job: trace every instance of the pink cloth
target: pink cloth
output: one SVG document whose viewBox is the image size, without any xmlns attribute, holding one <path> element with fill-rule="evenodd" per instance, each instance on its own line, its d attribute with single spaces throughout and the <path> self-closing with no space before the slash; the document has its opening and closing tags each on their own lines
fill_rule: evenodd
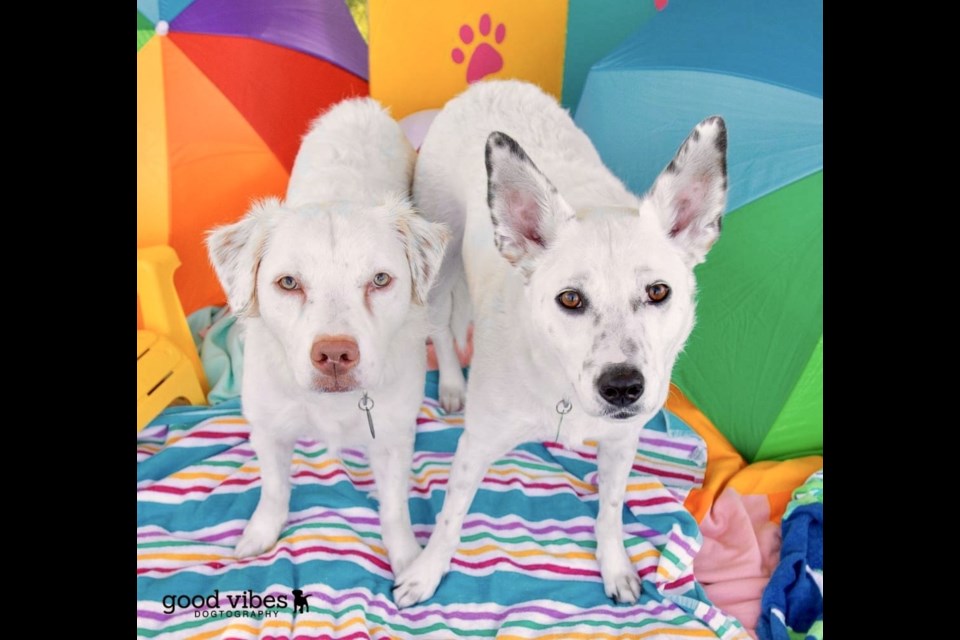
<svg viewBox="0 0 960 640">
<path fill-rule="evenodd" d="M 770 507 L 765 495 L 742 496 L 732 488 L 727 488 L 718 498 L 700 525 L 704 543 L 694 562 L 694 573 L 697 581 L 701 583 L 712 602 L 726 613 L 734 616 L 743 624 L 754 638 L 763 592 L 778 562 L 781 542 L 779 525 L 770 521 Z"/>
</svg>

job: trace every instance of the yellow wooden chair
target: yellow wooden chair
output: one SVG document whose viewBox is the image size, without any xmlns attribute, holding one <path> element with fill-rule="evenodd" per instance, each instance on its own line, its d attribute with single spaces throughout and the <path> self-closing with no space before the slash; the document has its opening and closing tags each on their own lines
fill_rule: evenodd
<svg viewBox="0 0 960 640">
<path fill-rule="evenodd" d="M 173 281 L 174 273 L 181 263 L 175 251 L 166 245 L 137 249 L 137 290 L 144 330 L 137 330 L 137 426 L 138 432 L 171 403 L 185 401 L 197 405 L 206 404 L 206 397 L 209 387 Z"/>
</svg>

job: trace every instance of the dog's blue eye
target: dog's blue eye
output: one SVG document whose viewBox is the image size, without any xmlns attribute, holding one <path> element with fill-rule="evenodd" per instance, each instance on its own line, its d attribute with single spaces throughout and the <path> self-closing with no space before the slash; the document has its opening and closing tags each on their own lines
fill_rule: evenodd
<svg viewBox="0 0 960 640">
<path fill-rule="evenodd" d="M 653 283 L 645 288 L 651 303 L 655 304 L 659 304 L 668 299 L 671 291 L 670 287 L 664 283 Z"/>
<path fill-rule="evenodd" d="M 290 291 L 296 290 L 300 289 L 300 285 L 294 277 L 290 276 L 284 276 L 278 280 L 278 284 L 282 289 Z"/>
<path fill-rule="evenodd" d="M 570 310 L 575 310 L 583 308 L 584 302 L 582 295 L 576 290 L 569 289 L 561 292 L 556 299 L 558 303 L 564 308 Z"/>
<path fill-rule="evenodd" d="M 376 287 L 381 288 L 385 287 L 391 283 L 392 278 L 389 274 L 382 272 L 375 274 L 373 279 L 373 283 Z"/>
</svg>

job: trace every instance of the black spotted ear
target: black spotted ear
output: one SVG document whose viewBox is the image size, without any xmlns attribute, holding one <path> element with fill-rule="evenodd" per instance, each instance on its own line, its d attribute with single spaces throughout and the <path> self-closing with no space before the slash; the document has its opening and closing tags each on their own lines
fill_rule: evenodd
<svg viewBox="0 0 960 640">
<path fill-rule="evenodd" d="M 649 194 L 653 201 L 664 228 L 668 234 L 684 251 L 690 264 L 695 265 L 704 261 L 707 253 L 719 236 L 727 197 L 727 130 L 722 118 L 714 116 L 704 120 L 696 126 L 681 146 L 674 158 L 656 180 Z"/>
<path fill-rule="evenodd" d="M 404 198 L 390 207 L 398 212 L 394 223 L 403 242 L 412 278 L 412 295 L 414 303 L 422 305 L 427 303 L 429 291 L 436 279 L 450 235 L 445 225 L 427 221 L 413 209 Z"/>
<path fill-rule="evenodd" d="M 280 201 L 275 198 L 267 198 L 253 204 L 248 213 L 237 223 L 218 227 L 208 232 L 206 242 L 211 263 L 226 294 L 230 308 L 237 317 L 256 317 L 259 313 L 257 304 L 256 277 L 273 222 L 281 207 Z"/>
<path fill-rule="evenodd" d="M 574 212 L 547 178 L 539 170 L 516 141 L 504 133 L 492 132 L 487 140 L 485 153 L 488 182 L 488 203 L 493 224 L 495 243 L 501 254 L 512 264 L 529 274 L 537 258 L 553 241 L 560 225 L 574 217 Z"/>
</svg>

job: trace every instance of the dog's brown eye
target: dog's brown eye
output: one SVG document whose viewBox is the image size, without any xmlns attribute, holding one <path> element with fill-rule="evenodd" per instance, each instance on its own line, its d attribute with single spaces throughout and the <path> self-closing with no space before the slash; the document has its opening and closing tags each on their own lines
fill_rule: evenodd
<svg viewBox="0 0 960 640">
<path fill-rule="evenodd" d="M 392 278 L 389 274 L 382 272 L 375 274 L 373 279 L 373 283 L 376 287 L 381 288 L 385 287 L 391 283 Z"/>
<path fill-rule="evenodd" d="M 285 276 L 280 278 L 277 283 L 282 289 L 290 291 L 296 290 L 300 289 L 300 285 L 298 281 L 294 277 L 290 276 Z"/>
<path fill-rule="evenodd" d="M 560 305 L 567 309 L 578 309 L 583 307 L 583 300 L 581 294 L 574 290 L 565 290 L 558 295 L 557 300 Z"/>
<path fill-rule="evenodd" d="M 669 296 L 671 291 L 668 285 L 664 283 L 656 283 L 649 285 L 646 289 L 647 293 L 651 302 L 655 304 L 664 302 Z"/>
</svg>

